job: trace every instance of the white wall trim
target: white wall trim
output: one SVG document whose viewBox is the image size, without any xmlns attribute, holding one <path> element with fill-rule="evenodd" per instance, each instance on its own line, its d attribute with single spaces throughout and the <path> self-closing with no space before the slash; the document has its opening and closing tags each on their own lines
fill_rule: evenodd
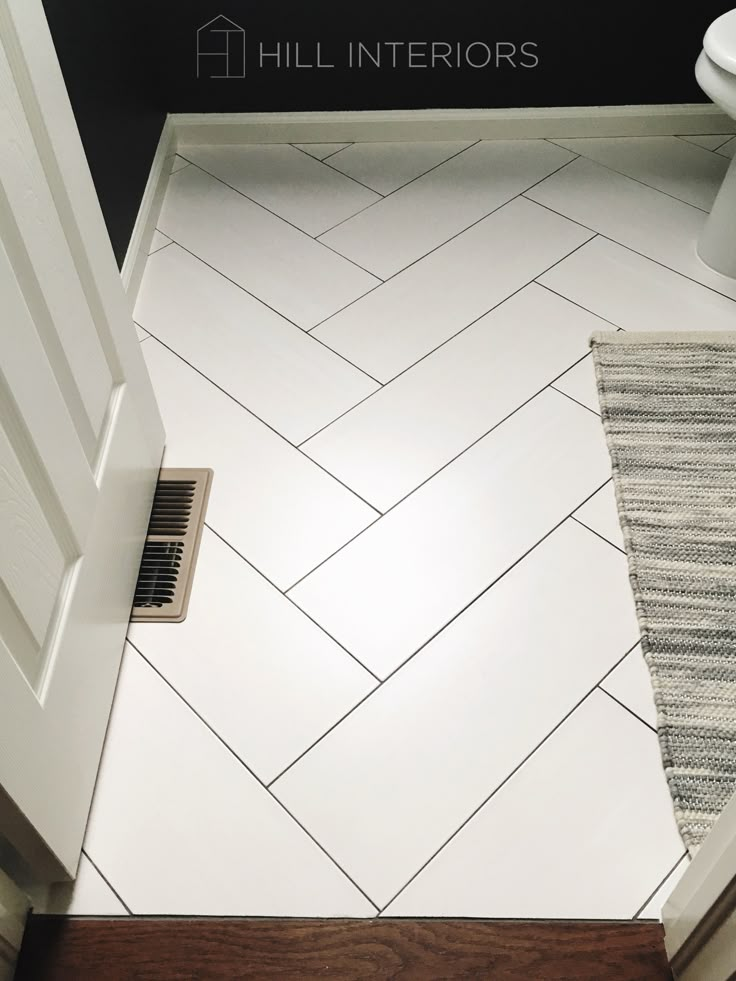
<svg viewBox="0 0 736 981">
<path fill-rule="evenodd" d="M 174 114 L 170 116 L 178 146 L 205 144 L 282 143 L 478 139 L 567 138 L 601 136 L 706 135 L 733 132 L 734 123 L 713 104 L 672 104 L 589 107 L 422 110 L 208 114 Z"/>
<path fill-rule="evenodd" d="M 167 116 L 159 140 L 121 271 L 123 285 L 133 305 L 139 288 L 147 256 L 162 204 L 176 148 L 176 138 L 171 116 Z"/>
</svg>

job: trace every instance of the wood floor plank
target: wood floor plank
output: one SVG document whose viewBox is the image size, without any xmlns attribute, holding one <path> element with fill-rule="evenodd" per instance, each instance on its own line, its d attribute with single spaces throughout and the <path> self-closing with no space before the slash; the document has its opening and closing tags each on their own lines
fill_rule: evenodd
<svg viewBox="0 0 736 981">
<path fill-rule="evenodd" d="M 505 981 L 549 981 L 555 979 L 590 981 L 663 981 L 671 978 L 664 951 L 662 926 L 654 923 L 618 922 L 435 920 L 162 919 L 89 919 L 30 917 L 15 981 L 112 981 L 192 979 L 278 979 L 282 981 L 305 981 L 326 977 L 347 981 L 403 979 L 407 981 L 456 981 L 462 979 Z"/>
</svg>

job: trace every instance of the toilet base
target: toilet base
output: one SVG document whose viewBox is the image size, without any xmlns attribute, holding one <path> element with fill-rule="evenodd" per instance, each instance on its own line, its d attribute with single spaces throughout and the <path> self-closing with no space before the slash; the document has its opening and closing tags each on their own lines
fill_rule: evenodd
<svg viewBox="0 0 736 981">
<path fill-rule="evenodd" d="M 702 261 L 717 272 L 736 279 L 736 156 L 732 161 L 726 174 L 698 243 L 697 252 Z"/>
</svg>

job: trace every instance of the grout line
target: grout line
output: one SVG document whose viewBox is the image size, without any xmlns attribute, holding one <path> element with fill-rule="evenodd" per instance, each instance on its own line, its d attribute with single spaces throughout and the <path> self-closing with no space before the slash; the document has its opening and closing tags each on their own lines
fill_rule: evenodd
<svg viewBox="0 0 736 981">
<path fill-rule="evenodd" d="M 631 919 L 639 919 L 642 910 L 646 907 L 656 894 L 662 887 L 675 870 L 682 860 L 688 856 L 688 852 L 685 851 L 664 877 L 636 911 Z"/>
<path fill-rule="evenodd" d="M 577 710 L 599 687 L 600 682 L 591 688 L 547 734 L 507 775 L 488 796 L 436 850 L 398 891 L 379 911 L 380 916 L 438 855 L 489 802 L 498 792 L 537 752 L 564 723 L 568 721 Z M 623 660 L 624 655 L 619 661 Z"/>
<path fill-rule="evenodd" d="M 279 145 L 288 145 L 307 153 L 308 155 L 321 162 L 323 158 L 318 157 L 308 151 L 303 151 L 304 146 L 316 145 L 312 143 L 306 143 L 299 145 L 295 143 Z M 332 156 L 344 149 L 346 149 L 350 146 L 355 145 L 352 143 L 348 143 L 340 146 L 339 150 L 332 150 L 326 157 Z M 334 145 L 333 141 L 327 141 L 329 142 L 323 145 Z"/>
<path fill-rule="evenodd" d="M 378 203 L 386 198 L 380 196 L 378 201 L 374 201 L 364 207 L 361 208 L 353 214 L 343 219 L 314 236 L 314 240 L 337 254 L 347 258 L 343 254 L 338 252 L 335 248 L 322 241 L 321 236 L 326 235 L 342 225 L 378 204 Z M 370 275 L 380 278 L 374 272 Z M 339 173 L 334 166 L 332 169 Z M 383 282 L 386 280 L 380 280 Z"/>
<path fill-rule="evenodd" d="M 572 516 L 572 512 L 567 515 L 494 579 L 475 596 L 461 609 L 442 625 L 425 641 L 403 661 L 398 665 L 381 681 L 379 688 L 385 684 L 411 661 L 448 627 L 461 616 L 478 600 L 491 589 L 515 567 L 520 563 L 559 528 Z M 303 757 L 315 747 L 331 730 L 324 733 L 308 747 L 277 776 L 271 783 L 275 783 Z M 638 639 L 622 656 L 602 678 L 601 683 L 641 641 Z M 352 709 L 343 716 L 332 728 L 344 721 L 361 703 L 357 703 Z M 580 507 L 595 494 L 597 490 L 576 507 Z M 370 695 L 379 690 L 377 687 Z"/>
<path fill-rule="evenodd" d="M 435 246 L 427 252 L 419 256 L 389 276 L 374 288 L 375 289 L 382 285 L 391 281 L 409 269 L 446 245 L 484 220 L 511 203 L 518 198 L 524 196 L 525 192 L 531 190 L 539 184 L 556 174 L 579 158 L 576 156 L 567 161 L 559 167 L 547 174 L 538 181 L 526 188 L 525 191 L 519 193 L 498 205 L 474 221 L 469 225 L 459 230 L 447 239 Z M 336 316 L 359 299 L 363 297 L 358 297 L 339 310 L 330 315 L 310 329 L 310 332 L 321 326 L 332 318 Z M 588 228 L 562 214 L 566 220 L 583 227 Z M 591 232 L 591 238 L 597 234 L 593 229 L 586 229 Z M 364 297 L 374 290 L 368 290 Z M 532 199 L 526 199 L 535 203 Z M 465 149 L 472 149 L 470 147 Z"/>
<path fill-rule="evenodd" d="M 328 321 L 342 313 L 346 309 L 354 304 L 386 283 L 390 282 L 430 255 L 458 237 L 498 211 L 510 204 L 518 198 L 524 196 L 524 192 L 520 192 L 519 194 L 505 202 L 475 221 L 470 225 L 462 229 L 443 242 L 426 253 L 420 256 L 401 269 L 394 273 L 383 281 L 360 296 L 346 304 L 342 307 L 309 329 L 310 333 L 316 330 Z M 587 242 L 592 240 L 598 233 L 586 226 L 580 225 L 580 223 L 561 215 L 560 217 L 564 217 L 567 221 L 571 221 L 573 224 L 577 224 L 581 227 L 591 232 L 591 237 L 581 244 L 587 244 Z M 543 270 L 539 275 L 543 275 L 556 265 L 560 261 L 573 253 L 571 252 L 563 256 L 547 269 Z M 570 160 L 563 164 L 558 170 L 562 169 L 574 161 Z M 545 176 L 539 183 L 551 176 L 559 171 L 555 171 L 550 174 Z M 526 190 L 529 190 L 537 184 L 531 186 L 531 187 Z M 532 282 L 536 280 L 531 280 L 528 282 Z M 534 202 L 530 199 L 526 199 Z"/>
<path fill-rule="evenodd" d="M 533 281 L 542 288 L 576 306 L 580 309 L 594 316 L 617 330 L 623 330 L 620 326 L 613 321 L 590 309 L 567 295 L 556 290 L 541 281 L 539 277 Z M 597 238 L 602 237 L 597 233 L 578 248 L 582 248 L 591 243 Z M 564 256 L 555 265 L 562 263 L 570 256 Z M 541 273 L 540 277 L 546 275 L 554 266 Z"/>
<path fill-rule="evenodd" d="M 384 384 L 367 372 L 367 371 L 348 359 L 346 357 L 327 345 L 323 340 L 307 331 L 301 331 L 332 354 L 337 354 L 340 358 L 374 382 L 379 386 L 379 390 Z"/>
<path fill-rule="evenodd" d="M 601 418 L 600 414 L 564 391 L 558 388 L 553 383 L 549 386 L 555 391 L 569 399 L 571 401 L 585 409 L 600 419 Z"/>
<path fill-rule="evenodd" d="M 306 336 L 311 336 L 310 331 L 302 327 L 296 322 L 255 294 L 227 275 L 177 240 L 173 238 L 169 245 L 175 245 L 183 251 L 187 253 L 260 304 L 294 327 Z M 331 348 L 327 349 L 379 386 L 383 384 L 343 355 Z M 367 292 L 371 292 L 382 284 L 378 284 Z M 318 338 L 313 338 L 326 347 L 328 347 Z M 356 302 L 362 297 L 358 297 L 351 302 Z M 156 252 L 161 251 L 169 246 L 165 246 Z M 147 327 L 142 329 L 150 331 Z"/>
<path fill-rule="evenodd" d="M 90 856 L 83 846 L 82 852 L 93 867 L 125 909 L 130 916 L 134 915 L 131 909 L 128 905 L 122 898 L 120 894 L 113 886 L 109 879 L 104 874 L 94 860 Z"/>
<path fill-rule="evenodd" d="M 734 137 L 726 135 L 723 143 L 719 143 L 716 147 L 712 148 L 703 147 L 699 144 L 693 143 L 688 138 L 689 135 L 712 135 L 710 134 L 674 134 L 676 138 L 689 145 L 698 147 L 707 152 L 714 153 L 718 156 L 723 157 L 724 155 L 717 152 Z M 722 136 L 725 134 L 711 134 L 717 136 Z"/>
<path fill-rule="evenodd" d="M 346 489 L 352 495 L 360 500 L 380 517 L 382 513 L 349 487 L 341 480 L 328 471 L 324 467 L 301 450 L 299 446 L 292 443 L 281 433 L 270 424 L 241 402 L 229 392 L 218 384 L 190 362 L 146 328 L 141 328 L 148 331 L 150 337 L 177 358 L 185 364 L 252 417 L 272 432 L 289 447 L 299 453 L 312 464 L 319 468 L 328 476 Z"/>
<path fill-rule="evenodd" d="M 174 243 L 171 239 L 166 243 L 153 250 L 147 254 L 147 260 L 151 256 L 167 248 Z M 155 231 L 159 231 L 156 228 Z M 163 232 L 159 234 L 164 234 Z M 166 236 L 167 238 L 170 236 Z"/>
<path fill-rule="evenodd" d="M 431 167 L 426 171 L 409 180 L 404 184 L 382 196 L 382 199 L 385 200 L 395 195 L 402 190 L 428 174 L 442 166 L 449 161 L 471 149 L 482 141 L 479 139 L 472 143 Z M 317 236 L 317 240 L 323 235 L 327 234 L 351 219 L 354 215 L 340 221 L 330 228 L 322 232 Z M 358 214 L 379 203 L 377 200 L 356 214 Z M 342 174 L 342 171 L 337 172 Z M 338 169 L 333 167 L 332 169 Z"/>
<path fill-rule="evenodd" d="M 640 185 L 659 192 L 666 196 L 683 204 L 687 205 L 704 214 L 709 214 L 709 211 L 673 194 L 617 168 L 581 153 L 582 154 L 578 154 L 586 160 L 599 166 L 611 172 L 629 179 Z M 569 149 L 561 143 L 556 143 L 554 138 L 544 138 L 549 142 L 564 149 Z"/>
<path fill-rule="evenodd" d="M 381 281 L 361 295 L 350 301 L 320 321 L 312 327 L 308 328 L 307 332 L 311 334 L 324 324 L 334 317 L 338 316 L 348 308 L 384 285 L 384 282 L 388 282 L 389 280 Z"/>
<path fill-rule="evenodd" d="M 338 174 L 374 194 L 378 195 L 380 201 L 386 195 L 384 195 L 350 175 L 339 170 L 330 164 L 326 163 L 327 158 L 317 158 L 300 147 L 294 144 L 288 144 L 294 149 L 319 163 L 323 164 L 332 171 Z M 360 213 L 378 202 L 374 200 L 354 214 Z M 330 229 L 324 231 L 319 233 L 319 235 L 326 234 Z M 329 153 L 328 157 L 335 155 Z M 317 239 L 318 236 L 311 236 Z M 334 153 L 339 153 L 339 150 Z"/>
<path fill-rule="evenodd" d="M 377 686 L 367 693 L 336 721 L 312 743 L 308 746 L 293 760 L 276 775 L 267 785 L 269 789 L 285 774 L 334 730 L 385 685 L 389 678 L 384 681 L 379 681 Z"/>
<path fill-rule="evenodd" d="M 488 430 L 467 445 L 435 471 L 429 475 L 383 512 L 379 512 L 381 518 L 386 516 L 420 489 L 431 480 L 456 461 L 510 418 L 544 392 L 550 389 L 563 398 L 565 396 L 552 387 L 552 383 L 589 355 L 585 354 L 554 379 L 532 394 L 523 402 L 498 421 Z M 287 593 L 293 589 L 322 565 L 371 527 L 368 525 L 347 542 L 342 545 L 289 587 L 286 591 Z M 374 510 L 378 510 L 375 506 L 371 505 Z"/>
<path fill-rule="evenodd" d="M 736 135 L 731 135 L 724 143 L 720 145 L 712 151 L 718 156 L 730 161 L 732 158 L 720 152 L 726 145 L 736 139 Z"/>
<path fill-rule="evenodd" d="M 434 354 L 441 348 L 459 336 L 486 316 L 496 310 L 519 293 L 533 284 L 542 286 L 534 278 L 524 283 L 511 293 L 505 296 L 455 332 L 416 360 L 383 383 L 379 382 L 381 388 L 385 388 L 396 381 L 402 376 L 418 365 L 422 361 Z M 340 418 L 359 406 L 363 402 L 379 393 L 380 389 L 371 393 L 359 402 L 352 406 L 335 419 L 325 425 L 299 444 L 300 447 L 331 426 Z M 589 242 L 593 240 L 590 237 L 559 258 L 551 265 L 543 270 L 539 275 L 544 275 L 558 264 L 571 256 Z M 581 358 L 575 362 L 564 370 L 555 380 L 580 362 Z M 572 303 L 567 297 L 560 296 L 560 298 Z M 611 321 L 604 320 L 605 323 L 611 323 Z M 597 318 L 603 320 L 605 318 Z M 617 326 L 613 323 L 612 326 Z M 330 347 L 329 350 L 334 350 Z"/>
<path fill-rule="evenodd" d="M 642 252 L 584 224 L 578 220 L 570 218 L 562 212 L 556 210 L 550 206 L 533 198 L 526 199 L 531 201 L 559 216 L 572 221 L 602 238 L 643 258 L 697 285 L 731 301 L 736 302 L 733 297 L 678 270 L 653 257 Z M 525 197 L 525 191 L 518 196 Z"/>
<path fill-rule="evenodd" d="M 642 718 L 624 703 L 613 695 L 599 683 L 599 689 L 609 697 L 613 701 L 639 722 L 646 726 L 651 731 L 657 734 L 657 729 Z"/>
<path fill-rule="evenodd" d="M 472 150 L 472 148 L 482 142 L 481 140 L 476 140 L 468 146 L 465 146 L 460 150 L 443 160 L 426 170 L 421 174 L 417 174 L 417 176 L 413 177 L 404 184 L 402 184 L 386 194 L 381 195 L 384 201 L 388 198 L 392 197 L 400 191 L 402 191 L 411 184 L 419 180 L 423 177 L 452 160 L 456 157 L 459 157 L 461 153 L 464 153 L 468 150 Z M 322 233 L 321 231 L 317 237 L 319 241 L 320 236 L 324 235 L 345 224 L 346 221 L 349 221 L 356 216 L 351 214 L 350 218 L 343 218 L 343 220 L 338 222 L 330 228 L 326 228 Z M 362 211 L 366 211 L 370 208 L 379 203 L 378 201 L 374 201 L 373 203 L 368 205 L 368 208 L 361 208 L 361 211 L 357 211 L 356 214 L 361 214 Z M 342 170 L 338 170 L 338 174 L 342 174 Z M 380 191 L 376 191 L 376 194 L 380 194 Z M 337 170 L 335 166 L 332 170 Z M 374 188 L 370 188 L 370 190 L 374 190 Z M 351 144 L 353 147 L 355 144 Z M 344 149 L 348 149 L 346 146 Z M 329 163 L 328 166 L 332 166 Z M 338 253 L 339 256 L 342 253 Z"/>
<path fill-rule="evenodd" d="M 330 157 L 338 154 L 344 150 L 349 148 L 355 144 L 355 142 L 351 142 L 328 154 L 325 157 L 321 158 L 322 162 Z"/>
<path fill-rule="evenodd" d="M 381 278 L 363 267 L 358 263 L 341 254 L 326 244 L 319 241 L 318 237 L 311 234 L 243 192 L 220 177 L 212 173 L 199 164 L 189 161 L 190 165 L 198 169 L 223 185 L 243 197 L 247 200 L 308 238 L 312 240 L 350 264 L 360 269 L 372 278 L 382 282 Z"/>
<path fill-rule="evenodd" d="M 253 299 L 293 326 L 307 336 L 311 336 L 310 331 L 304 328 L 258 296 L 247 289 L 187 247 L 183 245 L 175 238 L 169 244 L 174 244 L 183 251 L 187 253 Z M 380 386 L 382 383 L 338 352 L 328 348 L 333 354 Z M 319 338 L 315 338 L 322 346 L 327 347 Z M 380 283 L 367 292 L 371 292 L 380 285 Z M 357 297 L 353 302 L 362 297 Z"/>
<path fill-rule="evenodd" d="M 207 721 L 168 680 L 133 642 L 128 639 L 128 642 L 138 654 L 146 663 L 190 710 L 199 720 L 202 724 L 241 765 L 260 786 L 313 842 L 375 909 L 379 910 L 377 906 L 363 890 L 327 851 L 317 839 L 308 831 L 278 798 L 273 794 L 269 788 L 225 741 Z"/>
<path fill-rule="evenodd" d="M 205 521 L 205 527 L 252 569 L 266 582 L 278 592 L 287 600 L 303 615 L 309 620 L 334 643 L 346 653 L 380 685 L 382 680 L 338 640 L 327 631 L 325 627 L 313 618 L 309 613 L 304 610 L 282 589 L 251 562 L 229 541 L 211 525 Z"/>
<path fill-rule="evenodd" d="M 626 555 L 626 551 L 612 542 L 603 535 L 588 525 L 574 514 L 571 515 L 571 519 L 600 539 L 612 547 L 613 547 L 622 554 Z"/>
<path fill-rule="evenodd" d="M 143 343 L 146 339 L 147 340 L 151 337 L 150 333 L 143 328 L 137 321 L 133 320 L 134 327 L 144 332 L 144 336 L 138 338 L 139 343 Z"/>
</svg>

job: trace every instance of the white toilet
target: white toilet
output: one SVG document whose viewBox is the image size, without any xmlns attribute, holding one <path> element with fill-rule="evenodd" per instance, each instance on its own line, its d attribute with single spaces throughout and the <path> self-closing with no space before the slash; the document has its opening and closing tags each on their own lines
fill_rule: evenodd
<svg viewBox="0 0 736 981">
<path fill-rule="evenodd" d="M 705 34 L 702 51 L 697 61 L 695 72 L 699 85 L 715 104 L 736 121 L 736 10 L 731 10 L 715 20 Z M 707 265 L 719 272 L 731 277 L 736 277 L 736 157 L 728 169 L 698 244 L 698 254 Z"/>
</svg>

